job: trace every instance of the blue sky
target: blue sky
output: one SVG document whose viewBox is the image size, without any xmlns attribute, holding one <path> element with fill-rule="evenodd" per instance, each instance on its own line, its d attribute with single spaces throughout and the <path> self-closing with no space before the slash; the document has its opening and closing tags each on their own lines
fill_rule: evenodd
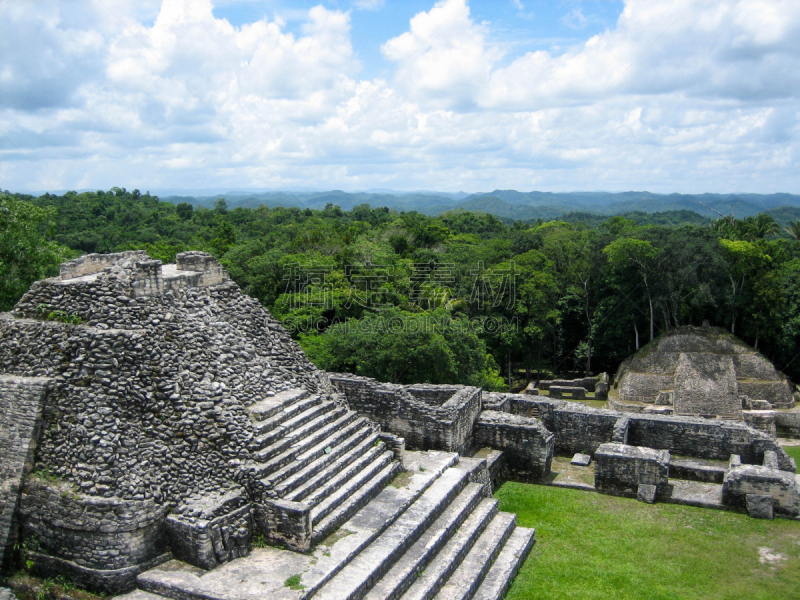
<svg viewBox="0 0 800 600">
<path fill-rule="evenodd" d="M 490 23 L 493 40 L 508 49 L 507 62 L 531 50 L 550 50 L 556 52 L 585 41 L 594 35 L 614 26 L 624 6 L 621 1 L 601 0 L 582 2 L 572 0 L 557 1 L 472 0 L 468 5 L 475 21 Z M 282 17 L 287 23 L 286 30 L 299 33 L 308 11 L 319 3 L 329 8 L 350 11 L 353 35 L 352 40 L 353 48 L 364 69 L 359 74 L 368 78 L 389 76 L 396 67 L 381 55 L 380 48 L 386 40 L 398 36 L 407 30 L 409 21 L 415 14 L 429 10 L 434 3 L 429 0 L 412 0 L 373 2 L 366 0 L 362 5 L 344 0 L 323 2 L 309 0 L 281 1 L 266 0 L 230 2 L 226 0 L 215 4 L 214 15 L 239 26 L 264 18 Z"/>
<path fill-rule="evenodd" d="M 558 191 L 583 190 L 678 192 L 800 192 L 800 3 L 786 0 L 565 0 L 545 3 L 522 0 L 295 0 L 45 0 L 11 1 L 0 5 L 0 188 L 15 190 L 107 189 L 115 185 L 145 190 L 238 189 L 419 189 L 474 192 L 506 189 Z"/>
</svg>

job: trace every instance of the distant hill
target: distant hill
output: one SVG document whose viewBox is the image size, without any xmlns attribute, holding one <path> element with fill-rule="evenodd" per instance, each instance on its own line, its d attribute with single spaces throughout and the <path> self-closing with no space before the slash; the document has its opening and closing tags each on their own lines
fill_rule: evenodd
<svg viewBox="0 0 800 600">
<path fill-rule="evenodd" d="M 386 207 L 400 211 L 415 211 L 429 215 L 437 215 L 447 211 L 459 209 L 492 214 L 507 222 L 518 221 L 550 220 L 560 216 L 574 220 L 579 213 L 585 222 L 596 220 L 591 215 L 601 218 L 616 215 L 638 215 L 635 220 L 656 223 L 643 215 L 663 213 L 680 213 L 661 218 L 669 222 L 685 218 L 684 222 L 698 222 L 697 219 L 717 219 L 720 214 L 741 217 L 767 212 L 782 224 L 800 218 L 800 196 L 789 194 L 657 194 L 635 191 L 614 193 L 604 192 L 521 192 L 514 190 L 496 190 L 492 192 L 466 195 L 462 192 L 450 194 L 434 192 L 400 192 L 388 190 L 371 190 L 367 192 L 349 192 L 333 190 L 324 192 L 234 192 L 204 196 L 168 196 L 161 198 L 174 203 L 187 202 L 196 206 L 212 207 L 216 200 L 224 197 L 230 207 L 255 207 L 259 205 L 321 209 L 330 203 L 348 211 L 359 204 L 368 204 L 373 207 Z"/>
</svg>

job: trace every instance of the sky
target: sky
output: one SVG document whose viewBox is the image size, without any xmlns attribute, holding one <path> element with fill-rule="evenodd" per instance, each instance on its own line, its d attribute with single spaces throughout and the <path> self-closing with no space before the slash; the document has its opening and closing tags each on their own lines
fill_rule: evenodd
<svg viewBox="0 0 800 600">
<path fill-rule="evenodd" d="M 210 189 L 357 190 L 382 189 L 480 192 L 501 189 L 556 191 L 641 190 L 664 193 L 800 193 L 800 0 L 554 0 L 547 2 L 523 0 L 0 0 L 0 189 L 61 192 L 72 189 L 206 190 Z"/>
</svg>

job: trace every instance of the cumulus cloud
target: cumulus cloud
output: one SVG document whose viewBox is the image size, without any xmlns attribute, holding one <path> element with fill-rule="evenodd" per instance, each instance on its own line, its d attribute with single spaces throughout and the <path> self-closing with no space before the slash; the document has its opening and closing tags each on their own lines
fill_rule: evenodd
<svg viewBox="0 0 800 600">
<path fill-rule="evenodd" d="M 440 0 L 410 20 L 406 31 L 381 45 L 381 54 L 396 70 L 390 79 L 361 79 L 349 13 L 317 6 L 308 11 L 296 34 L 280 20 L 265 18 L 238 28 L 214 13 L 211 0 L 166 0 L 151 4 L 105 0 L 103 4 L 86 2 L 80 19 L 53 2 L 36 11 L 8 2 L 0 19 L 0 45 L 7 60 L 0 68 L 0 165 L 0 181 L 5 188 L 43 189 L 62 176 L 58 187 L 277 187 L 493 189 L 650 189 L 656 191 L 799 191 L 796 176 L 800 121 L 800 13 L 787 4 L 753 0 L 714 2 L 628 0 L 615 26 L 561 52 L 536 51 L 509 58 L 494 40 L 492 23 L 476 22 L 466 0 Z M 379 3 L 365 0 L 352 6 L 374 9 Z M 571 11 L 573 23 L 592 17 Z"/>
</svg>

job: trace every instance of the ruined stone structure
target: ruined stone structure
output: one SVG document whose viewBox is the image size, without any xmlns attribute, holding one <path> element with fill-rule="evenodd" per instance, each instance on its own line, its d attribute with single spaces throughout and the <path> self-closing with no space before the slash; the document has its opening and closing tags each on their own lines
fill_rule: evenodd
<svg viewBox="0 0 800 600">
<path fill-rule="evenodd" d="M 0 407 L 5 417 L 0 432 L 0 551 L 6 563 L 16 540 L 35 572 L 47 577 L 63 573 L 81 585 L 111 593 L 138 587 L 171 598 L 364 598 L 454 596 L 500 598 L 533 544 L 533 530 L 517 527 L 514 515 L 498 512 L 491 487 L 499 456 L 463 458 L 453 451 L 465 448 L 480 409 L 480 389 L 411 386 L 395 394 L 395 406 L 406 399 L 419 409 L 413 418 L 426 434 L 414 439 L 414 427 L 406 430 L 417 447 L 439 447 L 440 451 L 410 452 L 402 438 L 380 428 L 378 423 L 352 409 L 326 373 L 317 370 L 279 324 L 254 300 L 245 296 L 210 255 L 194 251 L 178 255 L 176 265 L 163 265 L 139 251 L 110 255 L 88 255 L 62 265 L 60 276 L 35 283 L 10 314 L 0 315 Z M 293 575 L 303 580 L 297 587 L 283 585 Z M 286 548 L 252 549 L 266 542 Z"/>
<path fill-rule="evenodd" d="M 611 408 L 632 412 L 659 412 L 678 415 L 719 417 L 746 421 L 774 432 L 775 415 L 760 412 L 776 409 L 788 409 L 794 406 L 794 385 L 767 360 L 736 337 L 719 328 L 687 326 L 664 333 L 623 362 L 618 369 L 614 382 L 615 393 L 610 398 Z"/>
<path fill-rule="evenodd" d="M 544 382 L 551 395 L 485 393 L 468 385 L 393 385 L 347 374 L 328 374 L 317 369 L 266 310 L 242 293 L 212 256 L 195 251 L 178 255 L 176 265 L 163 265 L 139 251 L 110 255 L 89 255 L 64 264 L 59 277 L 35 283 L 10 314 L 0 315 L 0 409 L 5 417 L 0 435 L 0 557 L 7 567 L 16 546 L 40 575 L 65 574 L 83 586 L 112 593 L 138 588 L 175 600 L 275 598 L 280 599 L 500 598 L 533 545 L 534 531 L 516 526 L 515 515 L 499 512 L 491 491 L 505 478 L 549 484 L 554 455 L 582 454 L 580 464 L 594 468 L 593 490 L 635 498 L 745 511 L 752 516 L 800 518 L 800 485 L 793 462 L 770 433 L 736 420 L 670 414 L 711 404 L 716 411 L 733 411 L 732 394 L 755 389 L 771 390 L 773 400 L 787 404 L 788 382 L 768 369 L 754 352 L 707 353 L 699 341 L 693 350 L 672 351 L 668 336 L 660 354 L 636 356 L 620 372 L 621 390 L 639 392 L 637 403 L 650 406 L 670 393 L 669 411 L 628 412 L 593 408 L 554 397 L 555 388 L 604 390 L 605 379 Z M 686 493 L 686 480 L 706 485 L 700 497 Z M 717 347 L 740 348 L 715 333 Z M 659 387 L 672 367 L 672 388 Z M 636 370 L 647 363 L 661 374 Z M 749 382 L 745 372 L 765 378 Z M 711 373 L 716 383 L 702 388 Z"/>
</svg>

